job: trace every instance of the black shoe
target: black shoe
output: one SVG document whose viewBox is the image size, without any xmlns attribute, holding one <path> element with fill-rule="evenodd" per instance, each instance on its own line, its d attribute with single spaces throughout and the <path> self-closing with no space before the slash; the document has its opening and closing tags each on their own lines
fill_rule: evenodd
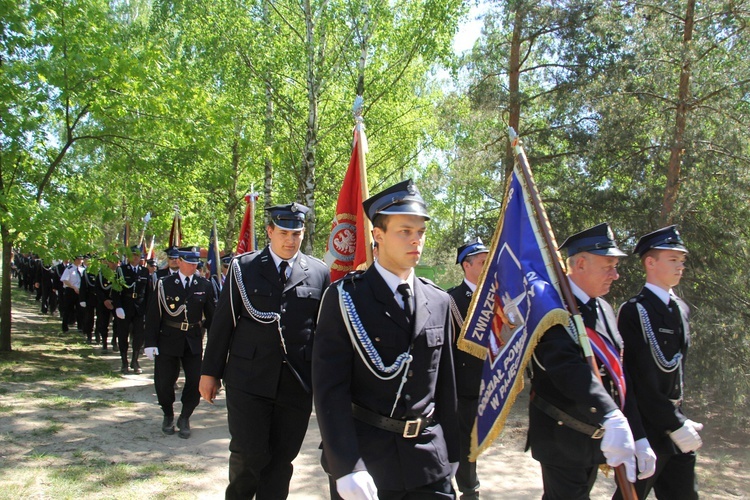
<svg viewBox="0 0 750 500">
<path fill-rule="evenodd" d="M 177 422 L 177 426 L 179 430 L 178 434 L 180 438 L 186 439 L 190 437 L 191 433 L 190 428 L 189 421 L 188 417 L 180 416 Z"/>
<path fill-rule="evenodd" d="M 174 416 L 164 416 L 161 429 L 164 434 L 169 435 L 173 435 L 175 432 Z"/>
<path fill-rule="evenodd" d="M 121 373 L 123 374 L 127 374 L 129 373 L 129 369 L 127 363 L 128 362 L 123 362 L 121 368 Z"/>
</svg>

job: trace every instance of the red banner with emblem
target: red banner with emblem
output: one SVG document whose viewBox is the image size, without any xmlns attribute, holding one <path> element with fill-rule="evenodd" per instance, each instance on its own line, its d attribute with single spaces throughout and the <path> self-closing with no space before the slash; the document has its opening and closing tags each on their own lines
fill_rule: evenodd
<svg viewBox="0 0 750 500">
<path fill-rule="evenodd" d="M 258 195 L 254 193 L 250 193 L 245 196 L 246 208 L 241 227 L 237 245 L 236 254 L 239 255 L 243 253 L 255 250 L 255 235 L 254 222 L 255 202 L 257 199 Z"/>
<path fill-rule="evenodd" d="M 368 261 L 368 246 L 370 240 L 367 236 L 369 225 L 363 210 L 362 203 L 367 196 L 367 180 L 365 175 L 364 160 L 366 141 L 361 121 L 355 128 L 351 158 L 340 191 L 336 208 L 336 214 L 327 244 L 324 260 L 329 265 L 332 281 L 339 279 Z"/>
</svg>

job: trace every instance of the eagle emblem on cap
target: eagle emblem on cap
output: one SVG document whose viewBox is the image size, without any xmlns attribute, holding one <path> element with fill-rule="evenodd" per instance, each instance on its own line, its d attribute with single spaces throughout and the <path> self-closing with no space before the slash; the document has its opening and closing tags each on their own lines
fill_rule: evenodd
<svg viewBox="0 0 750 500">
<path fill-rule="evenodd" d="M 607 229 L 607 236 L 609 240 L 614 240 L 614 235 L 612 230 L 611 227 L 608 226 Z"/>
<path fill-rule="evenodd" d="M 414 195 L 416 192 L 416 188 L 413 182 L 410 180 L 407 186 L 407 190 L 410 195 Z"/>
<path fill-rule="evenodd" d="M 296 203 L 292 203 L 290 207 L 290 209 L 292 212 L 296 212 L 298 211 L 298 207 Z"/>
</svg>

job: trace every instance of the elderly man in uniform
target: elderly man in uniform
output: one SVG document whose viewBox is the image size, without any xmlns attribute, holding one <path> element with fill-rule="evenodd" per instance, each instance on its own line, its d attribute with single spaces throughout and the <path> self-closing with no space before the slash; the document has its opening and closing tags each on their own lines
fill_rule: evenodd
<svg viewBox="0 0 750 500">
<path fill-rule="evenodd" d="M 428 214 L 424 201 L 410 179 L 397 184 L 365 201 L 362 206 L 374 226 L 373 236 L 378 246 L 378 259 L 366 271 L 351 273 L 327 289 L 321 308 L 318 333 L 313 350 L 313 395 L 323 443 L 322 463 L 331 480 L 332 492 L 345 499 L 455 498 L 451 478 L 459 459 L 458 423 L 453 360 L 450 346 L 452 330 L 449 296 L 428 280 L 416 277 L 414 271 L 423 251 Z"/>
<path fill-rule="evenodd" d="M 674 224 L 640 237 L 634 251 L 640 258 L 646 273 L 646 283 L 640 293 L 621 306 L 618 317 L 618 326 L 626 346 L 624 360 L 632 379 L 631 389 L 636 396 L 647 437 L 652 444 L 657 456 L 656 473 L 649 478 L 637 481 L 636 490 L 639 498 L 645 498 L 653 488 L 658 498 L 698 499 L 698 491 L 695 470 L 696 457 L 695 452 L 703 443 L 698 433 L 704 426 L 690 420 L 682 413 L 684 364 L 690 342 L 690 333 L 688 320 L 689 306 L 671 291 L 681 280 L 688 252 Z"/>
<path fill-rule="evenodd" d="M 223 379 L 226 386 L 226 400 L 230 435 L 229 483 L 225 498 L 287 498 L 293 469 L 292 462 L 299 452 L 307 429 L 312 407 L 310 372 L 311 355 L 318 311 L 323 291 L 330 282 L 329 270 L 323 262 L 300 252 L 307 206 L 292 204 L 268 207 L 269 219 L 266 229 L 270 244 L 262 250 L 245 253 L 232 260 L 208 337 L 200 386 L 201 396 L 212 403 Z"/>
<path fill-rule="evenodd" d="M 124 284 L 122 290 L 113 290 L 112 297 L 114 305 L 117 341 L 121 358 L 121 373 L 125 374 L 129 373 L 127 352 L 129 347 L 128 338 L 132 338 L 132 351 L 130 367 L 137 374 L 142 373 L 139 362 L 140 351 L 143 346 L 144 338 L 144 321 L 146 313 L 149 277 L 148 270 L 140 265 L 141 255 L 141 249 L 137 245 L 130 247 L 129 264 L 123 264 L 119 267 L 118 274 L 123 278 Z"/>
<path fill-rule="evenodd" d="M 456 263 L 461 265 L 464 276 L 463 283 L 448 290 L 457 308 L 460 317 L 456 317 L 454 337 L 452 344 L 454 358 L 458 403 L 460 439 L 460 458 L 458 470 L 456 474 L 456 482 L 463 499 L 479 498 L 479 481 L 476 470 L 476 463 L 468 460 L 471 441 L 471 433 L 477 413 L 479 391 L 484 361 L 459 349 L 457 345 L 458 337 L 480 277 L 489 252 L 488 248 L 478 239 L 465 244 L 458 248 Z"/>
<path fill-rule="evenodd" d="M 163 412 L 162 432 L 172 436 L 175 431 L 174 410 L 175 388 L 181 365 L 185 375 L 185 382 L 181 397 L 182 409 L 176 424 L 181 438 L 186 439 L 191 435 L 189 419 L 200 400 L 199 387 L 204 325 L 209 328 L 215 309 L 212 287 L 208 281 L 195 273 L 200 256 L 198 247 L 185 247 L 180 250 L 178 273 L 160 278 L 149 300 L 147 316 L 144 354 L 154 362 L 154 383 L 159 404 Z"/>
<path fill-rule="evenodd" d="M 608 293 L 612 284 L 619 276 L 617 269 L 620 257 L 627 255 L 617 247 L 610 225 L 603 223 L 569 237 L 559 248 L 567 250 L 568 279 L 578 304 L 593 349 L 609 354 L 605 361 L 596 354 L 602 380 L 601 384 L 584 356 L 576 337 L 559 324 L 545 332 L 535 350 L 529 366 L 532 386 L 529 419 L 528 441 L 533 457 L 541 463 L 545 499 L 571 500 L 588 498 L 595 481 L 599 465 L 605 463 L 614 467 L 624 464 L 628 481 L 635 482 L 636 462 L 642 479 L 651 476 L 655 468 L 655 456 L 645 435 L 632 389 L 628 385 L 628 377 L 620 362 L 623 346 L 612 307 L 600 297 Z"/>
</svg>

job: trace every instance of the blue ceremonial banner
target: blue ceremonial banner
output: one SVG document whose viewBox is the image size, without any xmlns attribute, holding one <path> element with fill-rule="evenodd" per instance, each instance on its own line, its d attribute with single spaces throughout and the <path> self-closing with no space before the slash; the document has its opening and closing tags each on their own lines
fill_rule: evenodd
<svg viewBox="0 0 750 500">
<path fill-rule="evenodd" d="M 207 255 L 207 264 L 210 270 L 210 276 L 219 276 L 220 272 L 219 263 L 220 255 L 218 247 L 218 241 L 215 220 L 210 234 Z"/>
<path fill-rule="evenodd" d="M 554 324 L 568 325 L 568 316 L 556 279 L 552 259 L 559 259 L 557 252 L 551 254 L 539 229 L 536 214 L 526 185 L 516 165 L 508 185 L 503 208 L 484 271 L 461 331 L 458 343 L 459 348 L 485 360 L 479 398 L 478 412 L 472 436 L 471 460 L 475 460 L 480 453 L 488 448 L 501 431 L 517 394 L 523 389 L 523 372 L 541 335 Z"/>
</svg>

